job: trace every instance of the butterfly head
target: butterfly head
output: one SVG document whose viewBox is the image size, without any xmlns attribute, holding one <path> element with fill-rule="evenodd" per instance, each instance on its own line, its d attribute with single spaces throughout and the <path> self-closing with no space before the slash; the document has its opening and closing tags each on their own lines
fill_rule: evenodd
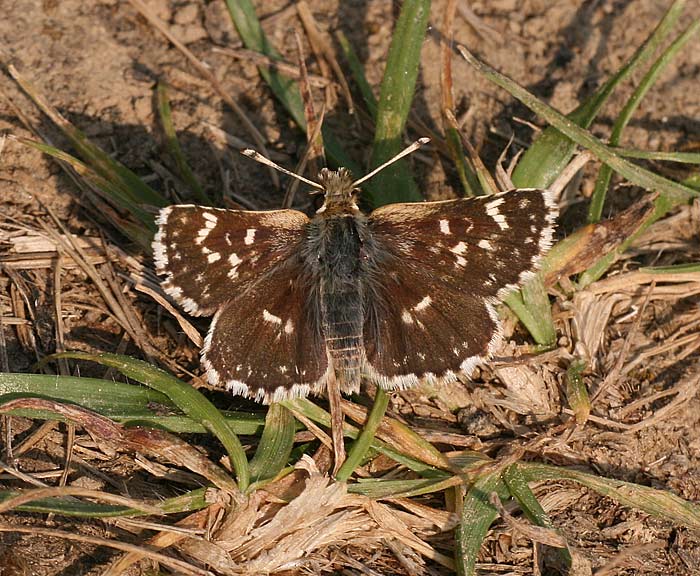
<svg viewBox="0 0 700 576">
<path fill-rule="evenodd" d="M 317 213 L 332 212 L 342 212 L 355 211 L 359 210 L 357 203 L 357 198 L 360 190 L 354 186 L 351 173 L 345 167 L 335 171 L 325 168 L 320 171 L 319 178 L 320 182 L 324 190 L 324 203 Z"/>
</svg>

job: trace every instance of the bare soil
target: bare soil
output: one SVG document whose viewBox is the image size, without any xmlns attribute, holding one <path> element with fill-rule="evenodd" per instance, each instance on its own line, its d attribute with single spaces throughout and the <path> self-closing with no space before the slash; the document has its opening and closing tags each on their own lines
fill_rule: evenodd
<svg viewBox="0 0 700 576">
<path fill-rule="evenodd" d="M 537 385 L 517 387 L 524 375 L 505 366 L 485 370 L 474 382 L 448 391 L 412 391 L 396 396 L 391 409 L 430 438 L 455 449 L 470 448 L 496 455 L 514 442 L 534 438 L 560 422 L 566 405 L 562 377 L 575 342 L 593 349 L 594 362 L 585 380 L 594 391 L 616 367 L 621 354 L 623 367 L 593 405 L 594 422 L 542 445 L 526 457 L 664 489 L 692 501 L 700 501 L 700 401 L 697 389 L 700 305 L 694 281 L 680 291 L 647 298 L 653 284 L 600 285 L 587 301 L 558 295 L 555 313 L 561 347 L 535 368 Z M 187 158 L 208 193 L 218 199 L 224 193 L 259 209 L 279 207 L 284 192 L 273 187 L 265 170 L 229 149 L 207 126 L 212 125 L 247 140 L 239 122 L 179 52 L 154 31 L 129 3 L 109 0 L 1 0 L 0 51 L 66 117 L 112 155 L 160 189 L 171 191 L 154 102 L 155 81 L 168 80 L 175 124 Z M 466 2 L 484 25 L 479 32 L 458 16 L 454 38 L 561 111 L 570 112 L 633 53 L 663 16 L 669 1 L 559 0 Z M 0 270 L 0 309 L 9 371 L 29 372 L 38 357 L 57 350 L 56 291 L 62 295 L 62 348 L 119 352 L 141 357 L 140 350 L 105 311 L 95 286 L 76 267 L 64 267 L 57 286 L 54 266 Z M 538 490 L 554 523 L 600 575 L 700 575 L 699 535 L 621 506 L 573 484 L 563 483 Z M 294 166 L 306 140 L 274 100 L 252 62 L 216 50 L 241 46 L 222 1 L 204 2 L 149 0 L 148 5 L 199 58 L 205 61 L 264 136 L 281 165 Z M 74 235 L 105 238 L 136 259 L 142 257 L 117 231 L 103 228 L 82 206 L 79 189 L 51 159 L 9 140 L 0 155 L 0 249 L 4 256 L 13 253 L 12 239 L 47 221 L 47 207 Z M 625 134 L 624 145 L 649 150 L 697 150 L 700 142 L 700 52 L 697 39 L 670 64 L 640 107 Z M 466 63 L 454 60 L 454 91 L 466 134 L 492 169 L 508 140 L 529 144 L 537 120 L 512 98 L 477 75 Z M 0 533 L 0 574 L 56 575 L 101 574 L 118 551 L 39 535 Z M 359 54 L 371 85 L 379 86 L 398 6 L 385 1 L 355 0 L 340 2 L 312 0 L 309 4 L 321 27 L 331 33 L 342 29 Z M 652 229 L 613 273 L 619 275 L 643 265 L 699 261 L 700 213 L 696 205 Z M 95 468 L 73 465 L 67 481 L 105 486 L 98 470 L 129 495 L 174 495 L 174 489 L 122 455 L 97 458 L 97 448 L 84 436 L 78 456 Z M 537 574 L 547 552 L 497 523 L 480 558 L 483 573 Z M 124 290 L 163 355 L 198 375 L 197 351 L 152 300 L 126 284 Z M 441 132 L 438 44 L 426 39 L 414 114 L 431 129 Z M 290 63 L 297 61 L 293 31 L 302 29 L 293 4 L 275 0 L 255 3 L 265 31 Z M 99 522 L 25 514 L 2 515 L 3 523 L 43 526 L 134 542 L 144 541 L 138 531 Z M 16 459 L 22 472 L 50 472 L 43 481 L 56 483 L 63 465 L 66 428 L 58 425 L 34 447 Z M 350 556 L 377 573 L 410 573 L 387 548 L 368 551 L 348 544 L 328 555 L 349 573 L 362 573 Z M 326 118 L 361 164 L 368 160 L 372 134 L 363 124 L 351 119 L 341 98 Z M 428 199 L 456 195 L 458 182 L 449 165 L 418 154 L 416 170 Z M 61 145 L 60 133 L 34 109 L 6 74 L 1 76 L 0 91 L 26 113 L 44 136 Z M 580 226 L 595 172 L 589 164 L 562 219 L 564 235 Z M 592 130 L 604 136 L 639 76 L 614 95 Z M 31 136 L 5 98 L 0 100 L 0 132 Z M 38 423 L 13 417 L 11 432 L 15 446 L 37 429 Z M 639 191 L 617 188 L 606 215 L 627 204 Z M 430 22 L 439 31 L 445 2 L 435 1 Z M 452 531 L 430 541 L 449 556 Z M 700 16 L 700 3 L 689 2 L 682 27 Z M 418 565 L 420 573 L 445 574 L 447 569 L 429 561 Z M 514 355 L 525 336 L 517 331 L 502 356 Z M 219 395 L 220 406 L 251 406 Z M 24 486 L 2 472 L 0 485 Z M 81 366 L 81 374 L 104 376 L 104 371 Z M 298 195 L 296 206 L 308 210 L 311 201 Z M 677 168 L 654 167 L 678 177 Z M 309 58 L 310 72 L 320 74 L 313 58 Z M 548 560 L 543 573 L 557 573 Z"/>
</svg>

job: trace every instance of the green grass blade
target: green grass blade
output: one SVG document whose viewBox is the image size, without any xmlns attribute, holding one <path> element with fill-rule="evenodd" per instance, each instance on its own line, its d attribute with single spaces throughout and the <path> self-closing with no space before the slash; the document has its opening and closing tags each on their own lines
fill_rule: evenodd
<svg viewBox="0 0 700 576">
<path fill-rule="evenodd" d="M 591 406 L 589 395 L 582 376 L 583 372 L 587 367 L 587 363 L 582 360 L 574 360 L 567 369 L 565 378 L 566 386 L 566 395 L 569 405 L 573 411 L 575 420 L 578 425 L 584 424 L 587 420 L 590 414 Z"/>
<path fill-rule="evenodd" d="M 619 480 L 605 478 L 571 469 L 535 463 L 517 463 L 526 482 L 569 479 L 585 486 L 628 507 L 643 511 L 655 517 L 688 527 L 693 530 L 700 530 L 700 505 L 685 500 L 670 492 Z"/>
<path fill-rule="evenodd" d="M 204 433 L 208 431 L 200 423 L 186 416 L 154 414 L 154 410 L 159 406 L 163 412 L 176 411 L 177 407 L 167 396 L 147 387 L 94 378 L 52 375 L 0 373 L 0 404 L 18 397 L 36 397 L 55 400 L 59 402 L 76 404 L 126 425 L 132 426 L 139 425 L 156 428 L 175 433 Z M 264 420 L 260 415 L 247 413 L 223 412 L 227 424 L 235 434 L 257 435 L 262 432 Z M 38 410 L 20 409 L 9 412 L 13 415 L 44 419 L 57 419 L 56 414 Z"/>
<path fill-rule="evenodd" d="M 692 152 L 656 151 L 641 150 L 621 147 L 615 147 L 614 151 L 622 157 L 648 160 L 655 161 L 664 161 L 688 164 L 700 164 L 700 153 Z"/>
<path fill-rule="evenodd" d="M 617 146 L 620 142 L 623 131 L 644 97 L 657 80 L 659 75 L 678 53 L 694 35 L 700 27 L 700 20 L 696 20 L 693 24 L 670 45 L 664 51 L 649 69 L 625 105 L 614 123 L 609 141 L 609 146 Z M 600 169 L 589 207 L 588 216 L 588 223 L 594 223 L 599 222 L 602 216 L 603 208 L 613 171 L 609 165 L 603 165 Z"/>
<path fill-rule="evenodd" d="M 378 106 L 377 100 L 369 83 L 366 78 L 362 64 L 351 44 L 343 32 L 340 30 L 336 32 L 336 36 L 338 43 L 349 66 L 353 78 L 357 86 L 364 101 L 371 118 L 375 120 Z"/>
<path fill-rule="evenodd" d="M 559 112 L 535 97 L 524 88 L 518 84 L 477 59 L 461 46 L 460 50 L 467 61 L 478 71 L 488 79 L 503 88 L 537 114 L 579 145 L 589 150 L 598 158 L 632 183 L 648 190 L 658 192 L 673 201 L 686 202 L 700 195 L 697 191 L 680 183 L 670 180 L 630 162 L 615 153 L 614 148 L 608 146 Z"/>
<path fill-rule="evenodd" d="M 348 492 L 353 493 L 362 494 L 374 499 L 387 498 L 406 498 L 439 492 L 451 487 L 461 484 L 462 480 L 459 477 L 449 476 L 427 479 L 385 480 L 362 480 L 356 483 L 349 484 L 347 487 Z"/>
<path fill-rule="evenodd" d="M 476 562 L 478 554 L 490 526 L 498 516 L 498 511 L 490 502 L 490 494 L 495 491 L 503 501 L 509 497 L 508 490 L 502 479 L 500 471 L 479 477 L 467 493 L 463 504 L 460 527 L 456 530 L 456 544 L 455 559 L 458 572 L 461 576 L 473 576 L 476 572 Z"/>
<path fill-rule="evenodd" d="M 347 458 L 336 474 L 336 480 L 339 482 L 346 482 L 353 472 L 362 462 L 369 449 L 388 406 L 389 400 L 389 395 L 385 393 L 382 389 L 377 387 L 374 403 L 363 428 L 348 454 Z"/>
<path fill-rule="evenodd" d="M 44 360 L 51 360 L 57 358 L 67 358 L 87 360 L 115 368 L 124 375 L 148 386 L 166 395 L 175 403 L 177 407 L 190 417 L 199 422 L 220 440 L 227 451 L 231 464 L 236 472 L 240 489 L 245 493 L 250 483 L 248 461 L 239 439 L 228 426 L 221 413 L 201 392 L 164 371 L 146 362 L 126 356 L 108 353 L 92 354 L 77 352 L 66 352 L 49 356 Z"/>
<path fill-rule="evenodd" d="M 92 170 L 121 191 L 121 193 L 131 198 L 134 204 L 158 206 L 164 206 L 166 202 L 165 198 L 149 186 L 133 172 L 117 161 L 89 140 L 85 134 L 74 126 L 55 109 L 11 64 L 7 70 L 39 109 L 47 115 L 69 140 L 81 158 L 89 165 Z"/>
<path fill-rule="evenodd" d="M 227 0 L 226 3 L 233 22 L 243 42 L 248 49 L 255 50 L 273 59 L 280 59 L 281 55 L 271 44 L 265 35 L 256 14 L 252 3 L 248 0 Z M 306 134 L 306 122 L 302 97 L 297 83 L 293 80 L 282 75 L 277 71 L 264 66 L 258 66 L 259 72 L 272 91 L 275 96 L 287 111 L 300 129 Z M 322 127 L 322 136 L 325 146 L 326 155 L 333 164 L 346 167 L 355 175 L 362 174 L 362 170 L 346 153 L 341 144 L 329 128 Z M 371 184 L 364 188 L 371 191 Z"/>
<path fill-rule="evenodd" d="M 227 0 L 226 3 L 233 22 L 243 42 L 247 48 L 261 53 L 272 59 L 281 59 L 281 55 L 269 42 L 263 31 L 253 5 L 249 0 Z M 298 86 L 295 81 L 282 75 L 277 71 L 260 65 L 259 72 L 280 102 L 302 130 L 306 132 L 306 122 L 303 103 Z"/>
<path fill-rule="evenodd" d="M 371 444 L 372 449 L 387 456 L 400 464 L 425 477 L 444 477 L 444 472 L 431 465 L 421 461 L 409 455 L 404 454 L 375 437 Z M 293 411 L 299 412 L 314 422 L 329 429 L 331 422 L 330 414 L 306 398 L 282 401 L 282 405 Z M 359 436 L 360 432 L 356 427 L 346 422 L 343 429 L 343 434 L 347 437 L 355 439 Z"/>
<path fill-rule="evenodd" d="M 170 155 L 173 160 L 179 176 L 185 183 L 195 198 L 201 203 L 208 206 L 212 205 L 212 201 L 206 194 L 186 160 L 178 139 L 172 117 L 171 108 L 167 92 L 167 86 L 162 82 L 157 85 L 157 101 L 159 114 L 162 127 L 164 132 L 167 148 Z"/>
<path fill-rule="evenodd" d="M 375 133 L 371 164 L 375 167 L 390 159 L 404 148 L 402 137 L 414 95 L 420 60 L 421 50 L 426 32 L 430 9 L 430 0 L 404 0 L 395 28 L 384 73 L 377 112 Z M 422 196 L 411 176 L 407 160 L 403 158 L 388 167 L 374 177 L 372 191 L 366 195 L 368 202 L 374 207 L 395 202 L 420 201 Z"/>
<path fill-rule="evenodd" d="M 17 141 L 68 164 L 74 169 L 76 173 L 90 183 L 102 194 L 102 198 L 108 201 L 114 206 L 130 213 L 133 218 L 150 231 L 155 231 L 154 216 L 143 208 L 137 197 L 133 192 L 102 176 L 90 166 L 73 156 L 61 150 L 46 144 L 18 137 Z M 151 232 L 148 237 L 150 241 Z M 114 224 L 119 226 L 119 222 Z"/>
<path fill-rule="evenodd" d="M 48 514 L 56 514 L 64 516 L 92 518 L 135 517 L 149 515 L 142 511 L 128 507 L 96 503 L 74 499 L 60 498 L 44 498 L 20 505 L 15 510 L 24 512 Z M 182 495 L 151 504 L 161 509 L 166 514 L 170 513 L 189 512 L 205 508 L 210 505 L 206 498 L 207 488 L 200 488 Z M 0 492 L 0 504 L 15 497 L 19 496 L 22 492 L 9 490 Z"/>
<path fill-rule="evenodd" d="M 520 290 L 510 294 L 503 300 L 516 314 L 537 343 L 547 349 L 556 343 L 556 329 L 554 325 L 549 298 L 543 280 L 542 274 L 537 274 Z"/>
<path fill-rule="evenodd" d="M 504 472 L 503 479 L 510 493 L 517 501 L 527 518 L 536 525 L 559 532 L 553 524 L 529 487 L 526 479 L 523 475 L 521 469 L 516 465 L 511 465 Z M 560 555 L 566 567 L 570 567 L 572 562 L 572 558 L 568 549 L 564 548 L 558 548 L 556 552 Z"/>
<path fill-rule="evenodd" d="M 512 179 L 516 187 L 531 187 L 546 188 L 555 180 L 568 163 L 575 150 L 576 144 L 566 135 L 559 131 L 556 127 L 550 126 L 541 133 L 521 158 L 513 172 Z M 642 64 L 651 57 L 667 36 L 681 15 L 685 4 L 685 0 L 676 0 L 666 13 L 664 17 L 650 36 L 638 49 L 632 57 L 621 67 L 619 71 L 600 87 L 597 92 L 568 116 L 568 120 L 584 128 L 588 127 L 614 90 L 617 85 L 623 81 Z"/>
<path fill-rule="evenodd" d="M 668 266 L 650 267 L 639 268 L 639 272 L 662 275 L 696 273 L 700 272 L 700 263 L 686 263 L 682 264 L 678 264 Z"/>
<path fill-rule="evenodd" d="M 295 420 L 289 410 L 277 403 L 272 403 L 268 410 L 265 422 L 265 426 L 256 452 L 250 463 L 251 482 L 258 482 L 274 478 L 288 463 L 293 446 L 295 430 Z"/>
</svg>

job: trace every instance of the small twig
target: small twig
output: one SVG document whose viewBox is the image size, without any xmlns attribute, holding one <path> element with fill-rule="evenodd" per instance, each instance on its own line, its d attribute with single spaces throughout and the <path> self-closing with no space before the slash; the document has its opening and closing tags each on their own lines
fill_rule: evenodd
<svg viewBox="0 0 700 576">
<path fill-rule="evenodd" d="M 564 536 L 552 529 L 534 525 L 515 518 L 506 510 L 496 492 L 492 492 L 489 499 L 490 503 L 497 509 L 500 515 L 503 520 L 513 532 L 517 532 L 534 542 L 557 548 L 569 549 L 569 546 Z"/>
<path fill-rule="evenodd" d="M 320 121 L 315 111 L 312 91 L 308 79 L 308 73 L 305 62 L 303 47 L 300 35 L 295 30 L 295 38 L 297 46 L 299 65 L 301 73 L 300 87 L 302 99 L 304 103 L 304 110 L 307 128 L 307 161 L 313 172 L 317 172 L 321 164 L 325 164 L 325 159 L 321 131 L 316 129 Z M 301 173 L 298 168 L 296 173 Z"/>
<path fill-rule="evenodd" d="M 297 12 L 306 32 L 310 44 L 316 56 L 323 72 L 326 61 L 330 67 L 340 86 L 350 114 L 354 114 L 354 105 L 350 88 L 342 68 L 339 64 L 334 50 L 331 44 L 319 29 L 307 2 L 302 0 L 296 3 Z M 332 102 L 334 86 L 330 82 L 326 87 L 326 104 L 329 109 L 332 109 L 333 101 Z M 324 76 L 328 75 L 324 70 Z"/>
<path fill-rule="evenodd" d="M 282 60 L 273 59 L 262 53 L 242 48 L 234 50 L 229 48 L 213 47 L 212 53 L 220 53 L 237 59 L 250 61 L 260 65 L 262 65 L 296 79 L 301 75 L 299 67 Z M 309 74 L 309 82 L 313 87 L 324 88 L 333 82 L 322 76 Z"/>
<path fill-rule="evenodd" d="M 639 330 L 643 316 L 652 294 L 656 286 L 656 281 L 653 280 L 648 290 L 641 308 L 638 314 L 636 321 L 626 336 L 622 348 L 619 353 L 615 364 L 591 398 L 590 401 L 591 406 L 612 383 L 616 378 L 622 374 L 622 369 L 632 343 L 632 340 Z"/>
<path fill-rule="evenodd" d="M 594 155 L 586 150 L 576 155 L 562 171 L 557 177 L 555 181 L 550 185 L 548 189 L 555 198 L 559 198 L 563 191 L 575 176 L 588 162 L 594 158 Z"/>
<path fill-rule="evenodd" d="M 334 476 L 345 461 L 346 455 L 343 433 L 344 419 L 344 415 L 341 405 L 342 398 L 340 386 L 333 368 L 328 371 L 327 391 L 331 418 L 331 434 L 333 446 L 334 458 L 334 463 L 332 475 Z M 333 362 L 329 356 L 329 363 Z"/>
<path fill-rule="evenodd" d="M 141 283 L 138 283 L 133 286 L 136 291 L 146 294 L 152 298 L 160 305 L 166 309 L 177 321 L 180 326 L 191 341 L 200 349 L 203 344 L 203 338 L 197 329 L 173 307 L 167 299 L 159 292 Z"/>
</svg>

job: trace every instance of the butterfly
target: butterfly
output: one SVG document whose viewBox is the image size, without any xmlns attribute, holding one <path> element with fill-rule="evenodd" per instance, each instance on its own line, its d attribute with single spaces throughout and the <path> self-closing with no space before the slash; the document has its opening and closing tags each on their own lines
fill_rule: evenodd
<svg viewBox="0 0 700 576">
<path fill-rule="evenodd" d="M 156 271 L 164 277 L 163 290 L 191 316 L 214 316 L 200 355 L 210 384 L 267 403 L 323 392 L 332 374 L 345 394 L 357 392 L 364 378 L 387 390 L 408 388 L 424 380 L 452 381 L 492 355 L 502 335 L 495 306 L 530 277 L 551 245 L 558 208 L 547 190 L 517 189 L 493 195 L 434 202 L 389 204 L 366 214 L 358 208 L 359 184 L 371 175 L 354 182 L 346 168 L 335 171 L 322 169 L 318 183 L 304 180 L 323 190 L 324 202 L 312 218 L 297 210 L 248 211 L 179 204 L 160 209 L 153 249 Z"/>
</svg>

